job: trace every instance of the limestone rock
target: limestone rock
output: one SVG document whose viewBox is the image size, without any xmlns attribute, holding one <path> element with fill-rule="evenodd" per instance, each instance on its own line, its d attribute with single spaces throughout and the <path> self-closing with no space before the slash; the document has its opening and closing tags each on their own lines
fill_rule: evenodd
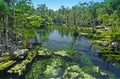
<svg viewBox="0 0 120 79">
<path fill-rule="evenodd" d="M 117 48 L 118 46 L 118 42 L 112 42 L 111 45 L 112 47 Z"/>
<path fill-rule="evenodd" d="M 105 46 L 109 46 L 110 42 L 106 41 L 102 41 L 101 40 L 100 45 Z"/>
<path fill-rule="evenodd" d="M 117 42 L 113 42 L 108 46 L 111 48 L 115 50 L 119 49 L 119 43 Z"/>
</svg>

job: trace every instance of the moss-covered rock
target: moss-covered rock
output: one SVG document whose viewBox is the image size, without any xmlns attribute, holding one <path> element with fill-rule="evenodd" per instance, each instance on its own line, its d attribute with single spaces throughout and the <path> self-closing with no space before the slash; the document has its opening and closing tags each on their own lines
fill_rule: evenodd
<svg viewBox="0 0 120 79">
<path fill-rule="evenodd" d="M 0 71 L 1 71 L 7 68 L 16 62 L 17 61 L 9 60 L 8 61 L 2 62 L 0 64 Z"/>
<path fill-rule="evenodd" d="M 54 52 L 54 54 L 59 55 L 65 57 L 65 56 L 70 57 L 67 51 L 56 51 L 58 52 Z"/>
<path fill-rule="evenodd" d="M 54 78 L 59 76 L 61 73 L 65 65 L 65 61 L 60 57 L 59 56 L 55 56 L 49 59 L 40 60 L 36 62 L 32 65 L 32 69 L 30 71 L 26 76 L 26 79 L 33 79 L 31 78 L 40 79 L 48 79 L 53 78 L 54 79 Z"/>
<path fill-rule="evenodd" d="M 11 60 L 9 59 L 12 57 L 8 56 L 4 56 L 0 57 L 0 62 L 5 61 Z"/>
<path fill-rule="evenodd" d="M 38 55 L 43 56 L 49 56 L 53 53 L 46 48 L 42 48 L 42 47 L 38 49 Z"/>
<path fill-rule="evenodd" d="M 81 70 L 81 69 L 78 65 L 74 65 L 69 67 L 65 70 L 64 76 L 63 74 L 63 79 L 97 79 L 95 78 L 89 74 L 88 74 Z"/>
<path fill-rule="evenodd" d="M 74 58 L 79 59 L 78 57 L 78 53 L 77 52 L 72 50 L 66 51 L 62 50 L 64 51 L 57 51 L 53 53 L 56 55 L 60 55 L 58 56 L 66 57 L 72 59 L 76 59 Z"/>
<path fill-rule="evenodd" d="M 43 72 L 46 76 L 51 77 L 53 77 L 58 76 L 62 69 L 64 65 L 64 60 L 62 58 L 58 57 L 53 57 L 55 58 L 51 58 L 49 62 L 51 63 L 46 66 L 46 70 Z"/>
<path fill-rule="evenodd" d="M 8 69 L 8 73 L 17 73 L 18 75 L 22 75 L 23 73 L 26 69 L 27 64 L 31 62 L 36 55 L 36 53 L 32 51 L 28 52 L 28 54 L 25 60 L 23 60 L 19 63 L 17 64 L 9 70 Z"/>
</svg>

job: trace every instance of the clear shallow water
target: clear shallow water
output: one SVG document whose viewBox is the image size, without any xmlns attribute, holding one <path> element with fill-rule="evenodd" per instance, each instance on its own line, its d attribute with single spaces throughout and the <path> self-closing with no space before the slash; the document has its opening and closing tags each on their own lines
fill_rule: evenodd
<svg viewBox="0 0 120 79">
<path fill-rule="evenodd" d="M 39 33 L 38 36 L 40 33 L 40 40 L 42 41 L 42 45 L 47 48 L 51 51 L 53 52 L 58 51 L 64 51 L 62 50 L 69 51 L 76 51 L 79 58 L 79 60 L 76 59 L 68 61 L 64 61 L 64 63 L 68 63 L 75 64 L 79 65 L 82 69 L 83 70 L 88 73 L 92 75 L 98 79 L 120 79 L 120 67 L 114 67 L 111 62 L 108 62 L 100 59 L 98 56 L 97 52 L 99 52 L 100 51 L 98 46 L 92 44 L 89 40 L 89 38 L 82 36 L 83 37 L 77 36 L 73 36 L 71 31 L 63 29 L 64 28 L 59 29 L 51 28 L 43 32 Z M 26 78 L 27 79 L 33 78 L 38 79 L 47 79 L 49 78 L 44 75 L 43 76 L 44 71 L 46 68 L 46 64 L 51 62 L 51 61 L 55 62 L 56 58 L 54 57 L 50 58 L 42 58 L 38 59 L 34 62 L 33 62 L 32 66 L 27 75 Z M 97 73 L 90 70 L 94 67 L 99 67 L 100 71 L 104 72 L 108 75 L 104 76 L 100 76 L 98 72 Z M 54 78 L 60 77 L 58 78 L 60 78 L 64 72 L 65 68 L 65 67 L 61 66 L 63 67 L 62 72 L 59 73 L 62 74 Z M 60 59 L 62 60 L 61 57 Z"/>
<path fill-rule="evenodd" d="M 95 46 L 97 45 L 92 45 L 92 43 L 88 41 L 90 40 L 88 38 L 83 36 L 84 37 L 79 37 L 79 36 L 77 37 L 73 36 L 68 30 L 68 33 L 63 33 L 63 31 L 57 29 L 53 29 L 49 32 L 47 33 L 49 34 L 39 34 L 42 36 L 40 37 L 45 36 L 47 35 L 47 39 L 45 41 L 41 39 L 43 43 L 43 47 L 44 46 L 50 50 L 52 51 L 63 50 L 75 50 L 79 52 L 83 51 L 82 52 L 84 53 L 83 57 L 83 61 L 86 56 L 89 60 L 91 65 L 91 63 L 95 66 L 99 66 L 100 68 L 101 69 L 106 71 L 106 73 L 107 71 L 109 76 L 109 72 L 110 73 L 115 76 L 115 79 L 120 79 L 120 67 L 116 67 L 112 66 L 111 62 L 103 61 L 105 60 L 100 60 L 96 52 L 100 51 L 99 48 L 100 47 Z M 88 65 L 85 63 L 85 64 L 83 63 L 84 65 Z M 91 48 L 91 44 L 92 46 Z"/>
</svg>

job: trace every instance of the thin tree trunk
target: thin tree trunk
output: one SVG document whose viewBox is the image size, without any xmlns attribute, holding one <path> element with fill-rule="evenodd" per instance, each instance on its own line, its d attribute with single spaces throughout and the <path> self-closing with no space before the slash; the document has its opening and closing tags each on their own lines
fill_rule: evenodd
<svg viewBox="0 0 120 79">
<path fill-rule="evenodd" d="M 16 24 L 16 20 L 15 15 L 16 17 L 15 8 L 15 1 L 14 3 L 14 7 L 13 5 L 14 11 L 14 25 L 15 37 L 15 41 L 17 41 L 16 32 L 17 32 L 16 28 L 17 30 Z"/>
<path fill-rule="evenodd" d="M 69 14 L 67 16 L 67 28 L 68 26 Z"/>
<path fill-rule="evenodd" d="M 76 29 L 76 16 L 74 12 L 74 25 Z"/>
<path fill-rule="evenodd" d="M 78 32 L 76 24 L 76 14 L 74 12 L 74 26 L 75 30 L 74 31 L 74 35 L 78 35 Z"/>
<path fill-rule="evenodd" d="M 94 35 L 96 32 L 95 23 L 96 23 L 94 19 L 93 22 L 93 31 Z"/>
<path fill-rule="evenodd" d="M 2 24 L 2 20 L 1 22 L 0 26 L 1 24 L 0 29 L 0 46 L 1 44 L 1 39 L 2 41 L 1 34 L 2 28 L 1 30 Z"/>
<path fill-rule="evenodd" d="M 22 26 L 22 44 L 24 41 L 24 23 Z"/>
<path fill-rule="evenodd" d="M 8 15 L 6 15 L 6 45 L 8 48 Z"/>
</svg>

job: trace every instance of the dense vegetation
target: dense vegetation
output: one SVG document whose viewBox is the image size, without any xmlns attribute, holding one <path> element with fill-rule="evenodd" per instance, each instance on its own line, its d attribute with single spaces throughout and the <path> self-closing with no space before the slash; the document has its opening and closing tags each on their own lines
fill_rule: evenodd
<svg viewBox="0 0 120 79">
<path fill-rule="evenodd" d="M 71 8 L 67 7 L 61 6 L 61 8 L 55 11 L 51 9 L 50 9 L 44 4 L 40 4 L 36 7 L 34 7 L 31 0 L 0 0 L 0 62 L 1 66 L 0 67 L 0 71 L 1 71 L 7 68 L 12 65 L 16 64 L 18 60 L 16 60 L 13 56 L 13 52 L 18 49 L 29 49 L 28 40 L 28 38 L 34 37 L 36 33 L 36 31 L 38 32 L 47 33 L 50 28 L 49 26 L 51 25 L 58 29 L 63 33 L 63 32 L 67 34 L 68 34 L 68 31 L 72 34 L 88 36 L 90 38 L 91 42 L 101 46 L 102 48 L 102 52 L 98 52 L 103 58 L 103 60 L 105 56 L 105 60 L 110 61 L 116 62 L 120 62 L 120 54 L 119 56 L 120 50 L 120 0 L 104 0 L 104 2 L 92 2 L 94 1 L 88 2 L 83 2 L 85 3 L 80 2 L 76 5 Z M 36 46 L 35 49 L 30 50 L 24 59 L 20 60 L 20 63 L 16 65 L 8 72 L 13 73 L 17 73 L 21 75 L 23 74 L 22 71 L 24 71 L 27 66 L 27 64 L 31 63 L 34 58 L 38 55 L 42 56 L 41 55 L 38 50 L 42 50 L 44 52 L 41 54 L 48 58 L 48 60 L 41 60 L 41 62 L 35 62 L 39 64 L 46 62 L 51 62 L 55 61 L 55 58 L 59 60 L 61 64 L 60 67 L 63 66 L 63 58 L 66 58 L 62 55 L 57 55 L 55 53 L 49 54 L 51 55 L 47 57 L 47 55 L 45 53 L 47 49 L 43 50 Z M 83 71 L 77 66 L 72 66 L 71 64 L 67 63 L 67 64 L 71 66 L 70 68 L 74 68 L 74 67 L 78 68 L 79 72 Z M 65 78 L 69 77 L 68 71 L 69 69 L 69 66 L 65 66 L 68 67 L 68 69 L 64 75 Z M 72 55 L 71 57 L 67 57 L 70 58 L 74 55 L 73 51 L 71 54 L 71 52 L 68 54 L 65 53 L 65 55 Z M 31 75 L 29 76 L 33 72 L 29 73 L 28 72 L 28 78 L 30 77 L 31 79 Z M 51 63 L 47 64 L 46 63 L 45 66 L 50 65 L 52 71 Z M 47 39 L 47 36 L 41 37 L 43 39 Z M 41 74 L 43 70 L 40 68 L 45 65 L 40 65 L 42 66 L 41 67 L 37 69 L 41 69 L 42 71 L 40 72 Z M 33 63 L 33 67 L 35 65 L 36 67 L 38 66 Z M 61 56 L 59 57 L 54 57 L 54 55 L 57 56 Z M 74 39 L 73 44 L 76 43 Z M 71 60 L 73 60 L 78 58 L 74 58 Z M 55 62 L 55 68 L 57 64 Z M 53 59 L 51 58 L 48 57 L 53 57 Z M 22 40 L 22 44 L 20 43 Z M 81 60 L 79 59 L 79 61 L 83 61 Z M 46 72 L 48 72 L 47 70 L 46 68 Z M 49 74 L 44 73 L 47 75 Z M 64 52 L 61 53 L 64 54 Z M 42 29 L 45 28 L 44 30 Z M 4 55 L 5 52 L 5 57 Z M 60 58 L 63 57 L 62 59 Z M 90 68 L 89 71 L 90 73 Z"/>
<path fill-rule="evenodd" d="M 51 9 L 48 8 L 45 4 L 41 4 L 36 7 L 38 8 L 34 8 L 34 7 L 31 0 L 1 0 L 0 3 L 0 26 L 1 30 L 6 28 L 6 41 L 8 40 L 7 29 L 9 32 L 12 27 L 13 31 L 16 31 L 16 28 L 23 27 L 31 28 L 32 27 L 39 27 L 43 26 L 43 27 L 47 26 L 51 24 L 55 24 L 70 27 L 75 27 L 83 29 L 81 28 L 85 27 L 93 27 L 93 31 L 96 29 L 95 26 L 99 25 L 112 27 L 112 28 L 111 32 L 113 32 L 114 29 L 117 33 L 112 33 L 113 35 L 112 36 L 110 32 L 110 35 L 112 40 L 119 40 L 119 37 L 117 37 L 119 34 L 119 29 L 116 30 L 116 28 L 119 28 L 120 22 L 119 24 L 120 18 L 120 13 L 119 15 L 120 9 L 120 2 L 119 0 L 113 1 L 115 0 L 106 0 L 103 2 L 94 2 L 92 1 L 87 3 L 87 2 L 84 3 L 80 2 L 76 5 L 71 8 L 67 7 L 61 6 L 61 8 L 55 11 Z"/>
</svg>

